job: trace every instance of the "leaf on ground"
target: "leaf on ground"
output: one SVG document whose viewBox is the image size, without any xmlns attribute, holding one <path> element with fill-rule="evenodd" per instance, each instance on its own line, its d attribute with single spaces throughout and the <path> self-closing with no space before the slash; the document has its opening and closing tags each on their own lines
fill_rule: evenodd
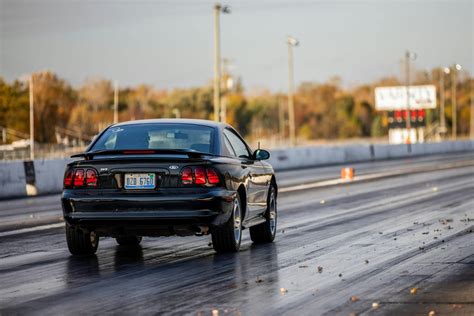
<svg viewBox="0 0 474 316">
<path fill-rule="evenodd" d="M 373 302 L 372 304 L 372 308 L 374 309 L 378 309 L 380 306 L 381 305 L 377 302 Z"/>
<path fill-rule="evenodd" d="M 287 289 L 282 287 L 281 289 L 280 287 L 280 293 L 284 294 L 288 292 L 288 290 Z"/>
<path fill-rule="evenodd" d="M 322 273 L 323 269 L 323 267 L 319 266 L 318 265 L 317 271 L 318 269 L 318 273 Z"/>
<path fill-rule="evenodd" d="M 352 302 L 355 302 L 360 300 L 359 297 L 355 296 L 352 296 L 351 299 Z"/>
<path fill-rule="evenodd" d="M 415 287 L 414 287 L 410 289 L 410 294 L 414 295 L 417 293 L 418 289 Z"/>
</svg>

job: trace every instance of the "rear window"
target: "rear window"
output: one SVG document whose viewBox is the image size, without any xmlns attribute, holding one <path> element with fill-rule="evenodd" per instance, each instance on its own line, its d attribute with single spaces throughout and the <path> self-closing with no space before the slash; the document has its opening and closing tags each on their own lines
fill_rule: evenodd
<svg viewBox="0 0 474 316">
<path fill-rule="evenodd" d="M 214 133 L 214 128 L 210 127 L 190 124 L 142 124 L 118 126 L 107 129 L 100 137 L 89 151 L 104 150 L 144 149 L 178 149 L 193 150 L 206 153 L 213 153 Z"/>
</svg>

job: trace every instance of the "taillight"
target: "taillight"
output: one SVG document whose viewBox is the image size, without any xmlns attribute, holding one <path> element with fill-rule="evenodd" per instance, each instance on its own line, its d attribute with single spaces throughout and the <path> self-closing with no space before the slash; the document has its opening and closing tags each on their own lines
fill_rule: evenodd
<svg viewBox="0 0 474 316">
<path fill-rule="evenodd" d="M 206 184 L 206 176 L 204 168 L 200 167 L 196 167 L 194 170 L 195 184 Z"/>
<path fill-rule="evenodd" d="M 218 184 L 220 181 L 219 177 L 217 173 L 214 169 L 210 168 L 207 168 L 206 171 L 207 177 L 209 184 Z"/>
<path fill-rule="evenodd" d="M 187 185 L 193 184 L 200 185 L 209 185 L 213 186 L 220 183 L 220 178 L 218 173 L 215 169 L 211 168 L 197 167 L 187 167 L 182 169 L 181 174 L 181 183 Z"/>
<path fill-rule="evenodd" d="M 90 187 L 97 187 L 98 183 L 98 175 L 96 169 L 68 169 L 65 174 L 64 179 L 64 188 L 70 188 L 85 187 L 83 186 Z"/>
<path fill-rule="evenodd" d="M 73 169 L 68 169 L 65 174 L 64 179 L 64 187 L 67 188 L 71 187 L 72 185 L 73 180 L 73 176 L 74 172 Z"/>
<path fill-rule="evenodd" d="M 74 180 L 73 182 L 75 187 L 80 187 L 84 186 L 84 169 L 76 169 L 74 175 Z"/>
<path fill-rule="evenodd" d="M 191 168 L 183 168 L 181 172 L 181 182 L 184 184 L 192 184 L 193 182 L 193 173 Z"/>
<path fill-rule="evenodd" d="M 97 187 L 98 177 L 96 170 L 92 169 L 87 169 L 86 174 L 86 186 L 89 187 Z"/>
</svg>

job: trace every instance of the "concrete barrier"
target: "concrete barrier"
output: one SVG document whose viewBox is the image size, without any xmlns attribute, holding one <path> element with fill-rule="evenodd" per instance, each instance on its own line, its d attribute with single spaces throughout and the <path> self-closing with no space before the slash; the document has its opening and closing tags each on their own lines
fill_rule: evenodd
<svg viewBox="0 0 474 316">
<path fill-rule="evenodd" d="M 51 160 L 37 160 L 34 162 L 35 170 L 35 181 L 37 192 L 37 194 L 42 194 L 53 193 L 61 191 L 63 186 L 63 177 L 65 169 L 66 164 L 71 160 L 68 159 L 55 159 Z"/>
<path fill-rule="evenodd" d="M 341 163 L 354 162 L 369 161 L 373 159 L 373 146 L 367 144 L 365 145 L 355 145 L 339 146 L 329 145 L 314 147 L 305 147 L 289 148 L 272 150 L 270 159 L 269 161 L 276 170 L 289 169 Z"/>
<path fill-rule="evenodd" d="M 407 145 L 372 144 L 350 145 L 329 145 L 278 149 L 272 150 L 269 161 L 276 170 L 294 169 L 338 164 L 374 161 L 435 154 L 474 151 L 474 141 L 448 141 L 437 143 L 412 144 L 410 152 Z M 52 160 L 37 160 L 32 164 L 28 162 L 6 162 L 0 163 L 0 199 L 25 196 L 29 194 L 43 194 L 61 192 L 65 166 L 72 159 L 54 159 Z M 29 171 L 27 176 L 25 170 Z M 29 183 L 27 192 L 27 183 Z"/>
<path fill-rule="evenodd" d="M 21 160 L 20 162 L 4 162 L 0 163 L 0 198 L 21 197 L 26 195 L 26 181 L 24 164 Z"/>
</svg>

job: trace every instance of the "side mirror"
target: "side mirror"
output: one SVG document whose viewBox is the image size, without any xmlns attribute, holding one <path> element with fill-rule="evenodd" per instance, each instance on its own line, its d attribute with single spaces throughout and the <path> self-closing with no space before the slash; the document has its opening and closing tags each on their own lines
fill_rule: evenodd
<svg viewBox="0 0 474 316">
<path fill-rule="evenodd" d="M 254 152 L 253 156 L 255 160 L 266 160 L 270 158 L 270 153 L 267 151 L 262 149 L 258 149 Z"/>
</svg>

